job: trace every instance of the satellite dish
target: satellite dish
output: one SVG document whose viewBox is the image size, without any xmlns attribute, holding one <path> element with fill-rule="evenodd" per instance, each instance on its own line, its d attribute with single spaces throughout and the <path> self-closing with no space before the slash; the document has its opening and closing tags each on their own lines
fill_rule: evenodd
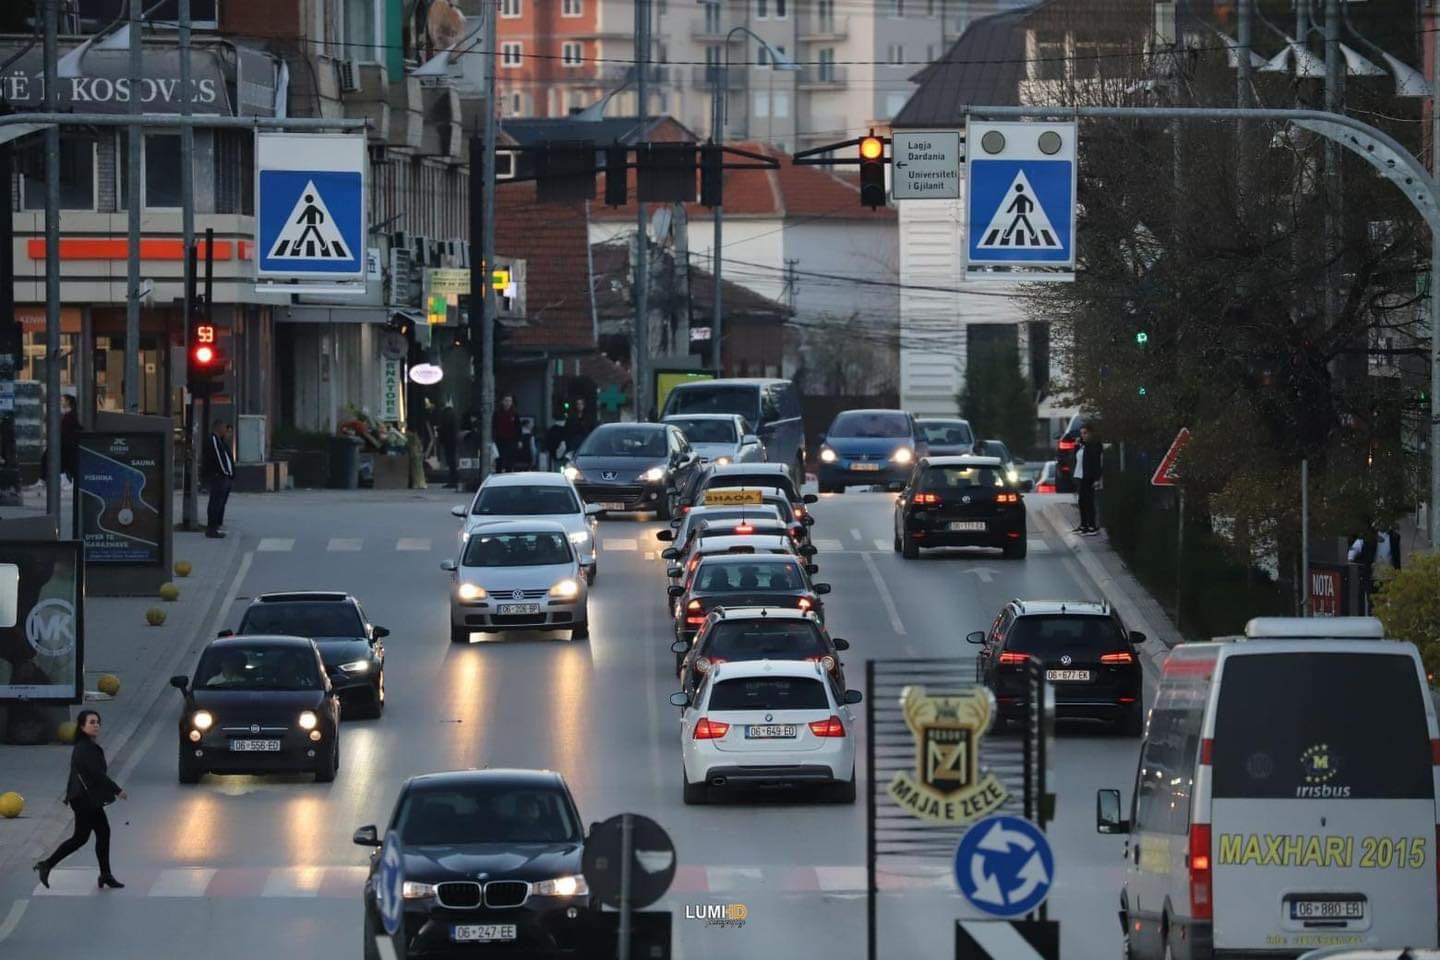
<svg viewBox="0 0 1440 960">
<path fill-rule="evenodd" d="M 431 5 L 427 18 L 427 29 L 430 40 L 437 51 L 452 49 L 465 34 L 466 16 L 449 0 L 436 0 Z"/>
<path fill-rule="evenodd" d="M 409 372 L 409 380 L 423 386 L 433 385 L 443 379 L 443 369 L 435 364 L 420 364 L 412 367 Z"/>
</svg>

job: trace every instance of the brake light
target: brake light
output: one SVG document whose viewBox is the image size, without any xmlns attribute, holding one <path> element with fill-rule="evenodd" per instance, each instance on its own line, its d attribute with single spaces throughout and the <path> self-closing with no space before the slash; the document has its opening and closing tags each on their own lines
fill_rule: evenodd
<svg viewBox="0 0 1440 960">
<path fill-rule="evenodd" d="M 1199 762 L 1203 765 L 1210 766 L 1213 762 L 1213 739 L 1209 738 L 1203 738 L 1200 747 L 1200 755 Z"/>
<path fill-rule="evenodd" d="M 716 739 L 726 737 L 730 724 L 716 721 L 712 721 L 702 716 L 695 726 L 692 737 L 697 740 Z"/>
<path fill-rule="evenodd" d="M 734 533 L 738 535 L 746 535 L 754 533 L 754 527 L 747 523 L 742 523 L 734 528 Z"/>
<path fill-rule="evenodd" d="M 1020 502 L 1020 498 L 1018 494 L 1013 492 L 1005 492 L 997 495 L 994 501 L 998 504 L 1016 504 Z"/>
<path fill-rule="evenodd" d="M 682 505 L 681 510 L 682 515 L 690 513 L 691 508 L 690 506 Z"/>
<path fill-rule="evenodd" d="M 1189 835 L 1189 863 L 1191 919 L 1211 920 L 1213 916 L 1211 857 L 1211 824 L 1192 824 Z"/>
<path fill-rule="evenodd" d="M 1054 484 L 1039 484 L 1035 490 L 1039 493 L 1056 493 L 1056 488 Z"/>
<path fill-rule="evenodd" d="M 1074 441 L 1063 439 L 1059 441 L 1058 448 L 1061 451 L 1067 451 L 1075 449 L 1078 444 Z"/>
<path fill-rule="evenodd" d="M 831 715 L 828 719 L 821 721 L 813 721 L 809 723 L 810 731 L 817 737 L 827 738 L 844 737 L 845 733 L 843 723 L 837 715 Z"/>
<path fill-rule="evenodd" d="M 796 504 L 797 505 L 792 505 L 792 510 L 796 517 L 801 518 L 806 517 L 807 512 L 804 506 Z"/>
<path fill-rule="evenodd" d="M 999 663 L 1003 665 L 1008 664 L 1020 665 L 1030 660 L 1027 654 L 1011 652 L 1003 652 L 999 659 Z"/>
<path fill-rule="evenodd" d="M 1440 739 L 1432 739 L 1430 742 L 1431 746 L 1432 760 L 1432 765 L 1440 766 Z M 1437 864 L 1440 864 L 1440 857 L 1437 857 Z"/>
<path fill-rule="evenodd" d="M 916 504 L 929 505 L 937 505 L 941 503 L 939 495 L 932 493 L 919 493 L 914 496 L 913 501 Z"/>
<path fill-rule="evenodd" d="M 704 608 L 702 602 L 698 600 L 691 600 L 686 606 L 687 614 L 684 621 L 689 625 L 696 625 L 703 624 L 705 620 Z"/>
<path fill-rule="evenodd" d="M 1099 658 L 1102 664 L 1130 664 L 1134 662 L 1134 658 L 1132 654 L 1128 652 L 1106 653 Z"/>
</svg>

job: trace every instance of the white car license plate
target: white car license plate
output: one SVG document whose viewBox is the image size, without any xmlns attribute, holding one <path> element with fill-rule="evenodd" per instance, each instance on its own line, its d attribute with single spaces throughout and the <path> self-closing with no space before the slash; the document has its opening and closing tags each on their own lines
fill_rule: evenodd
<svg viewBox="0 0 1440 960">
<path fill-rule="evenodd" d="M 470 925 L 453 925 L 452 930 L 452 940 L 456 942 L 478 942 L 511 941 L 517 939 L 517 926 L 513 924 L 474 924 Z"/>
<path fill-rule="evenodd" d="M 797 734 L 797 729 L 795 725 L 785 724 L 773 724 L 771 725 L 748 725 L 746 731 L 746 736 L 750 739 L 761 739 L 794 738 Z"/>
<path fill-rule="evenodd" d="M 1365 901 L 1361 899 L 1294 899 L 1289 901 L 1290 915 L 1291 920 L 1309 920 L 1313 919 L 1334 920 L 1359 920 L 1365 917 Z"/>
<path fill-rule="evenodd" d="M 865 463 L 851 463 L 851 469 L 855 471 L 874 472 L 878 472 L 881 468 L 879 463 Z"/>
<path fill-rule="evenodd" d="M 1090 681 L 1090 670 L 1061 670 L 1046 670 L 1046 679 L 1050 681 Z"/>
<path fill-rule="evenodd" d="M 602 510 L 609 511 L 625 511 L 626 508 L 624 502 L 602 502 L 598 504 Z"/>
<path fill-rule="evenodd" d="M 949 523 L 949 530 L 955 532 L 982 532 L 986 530 L 987 526 L 984 521 L 955 521 Z"/>
<path fill-rule="evenodd" d="M 542 611 L 539 603 L 513 603 L 505 604 L 503 603 L 498 605 L 498 613 L 501 615 L 515 615 L 538 614 Z"/>
<path fill-rule="evenodd" d="M 282 742 L 278 739 L 232 739 L 230 743 L 230 749 L 235 752 L 280 752 Z"/>
</svg>

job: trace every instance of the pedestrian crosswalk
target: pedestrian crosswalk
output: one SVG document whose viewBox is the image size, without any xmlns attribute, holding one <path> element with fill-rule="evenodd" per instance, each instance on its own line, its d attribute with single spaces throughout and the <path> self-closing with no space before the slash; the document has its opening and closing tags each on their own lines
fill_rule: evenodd
<svg viewBox="0 0 1440 960">
<path fill-rule="evenodd" d="M 34 897 L 80 897 L 97 896 L 157 899 L 344 899 L 360 895 L 369 869 L 363 864 L 271 867 L 211 867 L 193 866 L 131 870 L 125 873 L 126 888 L 114 891 L 96 889 L 94 868 L 59 868 L 52 872 L 48 889 L 37 884 L 32 893 Z M 857 895 L 866 891 L 866 868 L 858 865 L 707 865 L 679 864 L 670 891 L 671 896 L 706 894 L 762 895 L 771 893 Z M 877 889 L 887 892 L 910 890 L 954 890 L 954 884 L 947 872 L 905 877 L 882 872 L 877 874 Z"/>
</svg>

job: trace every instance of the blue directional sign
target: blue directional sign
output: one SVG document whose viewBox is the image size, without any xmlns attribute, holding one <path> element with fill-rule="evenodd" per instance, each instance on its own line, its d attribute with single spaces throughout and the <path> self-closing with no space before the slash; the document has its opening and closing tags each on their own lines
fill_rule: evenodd
<svg viewBox="0 0 1440 960">
<path fill-rule="evenodd" d="M 365 146 L 363 136 L 268 134 L 257 136 L 256 239 L 257 276 L 264 278 L 298 278 L 364 281 L 366 266 L 365 235 Z"/>
<path fill-rule="evenodd" d="M 957 883 L 962 894 L 977 909 L 993 916 L 1005 918 L 1019 917 L 1037 908 L 1048 896 L 1054 877 L 1054 856 L 1045 834 L 1027 819 L 1007 814 L 996 814 L 978 821 L 969 828 L 957 846 L 954 866 Z"/>
<path fill-rule="evenodd" d="M 387 934 L 394 936 L 400 928 L 403 916 L 403 859 L 398 834 L 392 830 L 386 834 L 382 847 L 377 885 L 379 909 L 383 926 Z"/>
<path fill-rule="evenodd" d="M 1024 266 L 1073 267 L 1075 259 L 1076 126 L 1072 123 L 995 123 L 971 121 L 966 134 L 968 257 L 969 266 Z"/>
</svg>

